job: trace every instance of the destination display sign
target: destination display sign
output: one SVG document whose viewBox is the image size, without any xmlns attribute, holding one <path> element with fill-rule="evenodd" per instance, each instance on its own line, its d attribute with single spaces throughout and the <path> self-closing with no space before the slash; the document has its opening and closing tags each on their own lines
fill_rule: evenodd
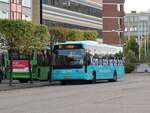
<svg viewBox="0 0 150 113">
<path fill-rule="evenodd" d="M 53 48 L 56 49 L 82 49 L 83 48 L 81 44 L 66 44 L 64 45 L 57 45 Z"/>
</svg>

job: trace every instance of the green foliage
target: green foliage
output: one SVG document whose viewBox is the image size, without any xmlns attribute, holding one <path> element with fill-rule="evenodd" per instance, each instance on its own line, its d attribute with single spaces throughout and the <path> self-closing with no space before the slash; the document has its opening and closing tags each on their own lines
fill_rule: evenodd
<svg viewBox="0 0 150 113">
<path fill-rule="evenodd" d="M 21 20 L 15 22 L 14 20 L 0 20 L 0 24 L 1 28 L 0 26 L 1 41 L 4 45 L 5 43 L 5 47 L 8 47 L 10 50 L 10 48 L 13 49 L 19 48 L 20 46 L 23 42 L 22 37 L 24 37 L 26 35 L 30 35 L 28 36 L 32 35 L 30 33 L 26 33 L 26 29 L 27 30 L 24 26 L 26 23 L 27 22 L 19 21 Z M 32 25 L 28 27 L 30 31 L 33 31 L 32 26 Z"/>
<path fill-rule="evenodd" d="M 146 63 L 150 63 L 150 50 L 146 55 L 146 56 L 141 55 L 143 56 L 141 60 L 141 62 Z"/>
<path fill-rule="evenodd" d="M 32 45 L 31 43 L 32 47 L 31 45 L 32 48 L 30 49 L 35 50 L 41 50 L 45 49 L 45 48 L 49 43 L 49 39 L 48 35 L 49 35 L 47 26 L 43 25 L 35 25 L 34 28 L 34 37 L 32 39 Z"/>
<path fill-rule="evenodd" d="M 98 32 L 94 30 L 85 30 L 84 33 L 84 39 L 87 40 L 96 40 L 98 36 Z"/>
<path fill-rule="evenodd" d="M 133 63 L 137 63 L 138 61 L 138 56 L 136 56 L 135 52 L 131 51 L 133 50 L 128 50 L 128 51 L 125 56 L 127 61 L 129 61 Z"/>
<path fill-rule="evenodd" d="M 138 55 L 138 48 L 139 48 L 138 44 L 135 39 L 135 37 L 131 37 L 130 39 L 126 44 L 124 48 L 125 52 L 125 55 L 127 51 L 128 53 L 128 50 L 133 50 L 131 51 L 135 52 L 135 55 Z"/>
<path fill-rule="evenodd" d="M 69 33 L 68 40 L 66 41 L 79 41 L 84 39 L 84 34 L 82 30 L 76 29 L 71 29 Z"/>
<path fill-rule="evenodd" d="M 69 29 L 62 27 L 53 27 L 49 29 L 49 31 L 50 35 L 55 37 L 55 41 L 59 41 L 62 42 L 66 40 L 67 40 L 67 38 L 69 34 Z"/>
<path fill-rule="evenodd" d="M 123 58 L 123 53 L 121 52 L 117 53 L 115 55 L 116 58 Z"/>
<path fill-rule="evenodd" d="M 141 59 L 142 57 L 141 62 L 146 63 L 150 63 L 150 40 L 147 41 L 149 41 L 148 44 L 148 48 L 146 48 L 146 57 L 145 54 L 145 42 L 143 41 L 140 48 L 141 50 Z"/>
<path fill-rule="evenodd" d="M 125 66 L 125 71 L 126 73 L 130 73 L 134 71 L 135 67 L 136 66 L 132 63 L 128 61 L 126 61 Z"/>
<path fill-rule="evenodd" d="M 36 25 L 32 23 L 27 21 L 17 20 L 0 20 L 0 40 L 2 44 L 6 49 L 11 50 L 18 50 L 25 53 L 29 53 L 33 51 L 34 50 L 38 50 L 43 48 L 47 45 L 48 41 L 48 31 L 46 26 L 38 25 Z"/>
<path fill-rule="evenodd" d="M 138 59 L 139 48 L 138 44 L 135 39 L 137 39 L 135 37 L 131 37 L 130 40 L 129 39 L 124 47 L 124 51 L 125 61 L 125 70 L 127 73 L 132 72 L 135 68 L 136 64 L 135 66 L 135 63 L 139 62 Z"/>
<path fill-rule="evenodd" d="M 138 57 L 134 54 L 136 53 L 131 50 L 128 50 L 126 54 L 125 55 L 125 71 L 128 73 L 132 72 L 135 68 L 136 65 L 134 64 L 138 62 Z"/>
<path fill-rule="evenodd" d="M 64 41 L 74 41 L 89 40 L 97 40 L 95 39 L 99 36 L 98 35 L 97 31 L 93 30 L 84 30 L 76 29 L 72 29 L 61 27 L 52 27 L 54 28 L 50 28 L 49 31 L 50 35 L 55 37 L 55 41 L 63 42 Z"/>
</svg>

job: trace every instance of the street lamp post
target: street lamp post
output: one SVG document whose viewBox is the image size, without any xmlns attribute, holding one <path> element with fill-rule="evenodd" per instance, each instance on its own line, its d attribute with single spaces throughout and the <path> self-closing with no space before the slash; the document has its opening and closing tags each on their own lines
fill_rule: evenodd
<svg viewBox="0 0 150 113">
<path fill-rule="evenodd" d="M 139 54 L 138 58 L 139 56 L 139 62 L 141 59 L 141 53 L 140 55 L 141 51 L 140 47 L 141 45 L 141 40 L 140 27 L 139 22 L 141 21 L 138 21 L 137 29 L 138 41 L 139 49 L 138 47 Z"/>
<path fill-rule="evenodd" d="M 141 53 L 140 55 L 141 52 L 141 48 L 140 50 L 141 44 L 141 38 L 140 33 L 139 31 L 138 36 L 139 48 L 139 62 L 141 59 Z"/>
<path fill-rule="evenodd" d="M 147 55 L 147 43 L 146 36 L 147 38 L 146 34 L 146 30 L 144 34 L 144 39 L 145 45 L 144 43 L 145 47 L 145 58 Z"/>
</svg>

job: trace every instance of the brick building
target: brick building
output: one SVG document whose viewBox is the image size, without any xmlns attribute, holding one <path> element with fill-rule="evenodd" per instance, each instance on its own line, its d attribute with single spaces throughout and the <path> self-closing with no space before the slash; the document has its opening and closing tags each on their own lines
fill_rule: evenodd
<svg viewBox="0 0 150 113">
<path fill-rule="evenodd" d="M 31 20 L 32 18 L 32 1 L 30 0 L 0 0 L 0 18 L 3 19 L 16 19 Z"/>
<path fill-rule="evenodd" d="M 122 41 L 124 34 L 124 15 L 125 17 L 124 8 L 124 4 L 125 0 L 103 0 L 103 42 L 109 44 L 119 45 L 123 42 Z"/>
</svg>

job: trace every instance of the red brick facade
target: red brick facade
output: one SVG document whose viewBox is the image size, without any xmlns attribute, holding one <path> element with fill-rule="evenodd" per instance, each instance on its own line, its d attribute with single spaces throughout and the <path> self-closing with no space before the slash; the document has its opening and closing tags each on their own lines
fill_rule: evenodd
<svg viewBox="0 0 150 113">
<path fill-rule="evenodd" d="M 121 39 L 123 38 L 124 26 L 124 14 L 125 16 L 124 9 L 124 0 L 103 0 L 103 42 L 109 44 L 121 44 Z"/>
<path fill-rule="evenodd" d="M 10 0 L 10 19 L 22 19 L 22 0 L 16 0 L 18 1 L 14 0 Z"/>
</svg>

